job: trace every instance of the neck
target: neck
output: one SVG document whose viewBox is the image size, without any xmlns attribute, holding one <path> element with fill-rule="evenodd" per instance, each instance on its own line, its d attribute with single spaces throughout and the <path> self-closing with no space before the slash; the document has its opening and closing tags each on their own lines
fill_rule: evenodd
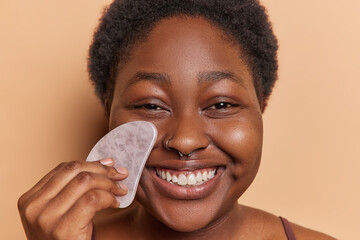
<svg viewBox="0 0 360 240">
<path fill-rule="evenodd" d="M 162 223 L 155 218 L 150 214 L 140 205 L 138 207 L 135 219 L 134 226 L 140 236 L 139 239 L 147 239 L 150 235 L 152 239 L 172 239 L 176 240 L 180 239 L 185 240 L 190 240 L 195 239 L 199 240 L 204 239 L 208 240 L 215 239 L 232 239 L 238 234 L 240 229 L 243 224 L 244 215 L 242 206 L 236 203 L 234 206 L 224 213 L 222 217 L 216 221 L 209 224 L 205 227 L 194 232 L 181 232 L 175 231 Z"/>
</svg>

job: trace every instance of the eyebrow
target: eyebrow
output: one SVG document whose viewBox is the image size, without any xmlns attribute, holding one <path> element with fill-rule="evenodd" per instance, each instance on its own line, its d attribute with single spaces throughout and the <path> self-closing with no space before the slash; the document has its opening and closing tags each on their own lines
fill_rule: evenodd
<svg viewBox="0 0 360 240">
<path fill-rule="evenodd" d="M 199 73 L 197 77 L 199 83 L 207 82 L 218 81 L 225 79 L 228 79 L 237 83 L 238 83 L 246 89 L 245 84 L 243 79 L 239 77 L 234 73 L 229 71 L 210 71 L 208 72 L 203 72 Z"/>
<path fill-rule="evenodd" d="M 219 81 L 221 80 L 228 79 L 237 83 L 238 83 L 246 89 L 243 79 L 237 76 L 232 72 L 228 71 L 207 71 L 205 72 L 201 72 L 197 75 L 198 83 L 213 82 Z M 138 72 L 132 77 L 131 77 L 124 89 L 126 92 L 126 89 L 140 81 L 152 81 L 166 83 L 170 85 L 171 85 L 171 78 L 168 74 L 164 73 L 152 72 Z"/>
<path fill-rule="evenodd" d="M 170 86 L 171 84 L 170 76 L 165 73 L 149 72 L 138 72 L 132 77 L 131 77 L 124 89 L 126 90 L 128 88 L 132 85 L 136 84 L 137 82 L 144 81 L 151 81 L 168 83 Z"/>
</svg>

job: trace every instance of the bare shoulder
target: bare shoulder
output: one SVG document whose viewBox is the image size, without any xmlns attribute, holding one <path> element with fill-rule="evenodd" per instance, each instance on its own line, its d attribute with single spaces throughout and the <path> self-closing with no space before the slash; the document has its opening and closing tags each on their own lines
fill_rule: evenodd
<svg viewBox="0 0 360 240">
<path fill-rule="evenodd" d="M 249 235 L 248 239 L 271 239 L 286 240 L 286 235 L 280 219 L 278 216 L 262 210 L 246 206 L 242 206 L 243 214 L 246 218 L 247 226 L 245 228 L 250 229 L 251 235 Z M 257 236 L 253 236 L 254 232 L 258 234 Z"/>
<path fill-rule="evenodd" d="M 262 239 L 287 239 L 284 227 L 279 217 L 273 214 L 259 209 L 243 206 L 244 211 L 248 214 L 245 215 L 251 216 L 252 221 L 252 225 L 257 226 L 257 228 L 261 227 L 263 234 Z M 320 232 L 306 228 L 297 224 L 290 222 L 291 227 L 297 240 L 301 239 L 312 240 L 332 240 L 337 239 L 330 236 Z"/>
<path fill-rule="evenodd" d="M 318 240 L 334 240 L 337 238 L 335 238 L 323 233 L 310 229 L 304 227 L 293 223 L 290 223 L 297 239 L 301 239 Z"/>
</svg>

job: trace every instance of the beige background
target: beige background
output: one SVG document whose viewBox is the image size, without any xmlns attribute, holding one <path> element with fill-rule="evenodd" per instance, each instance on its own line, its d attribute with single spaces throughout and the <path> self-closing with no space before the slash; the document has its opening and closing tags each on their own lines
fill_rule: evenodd
<svg viewBox="0 0 360 240">
<path fill-rule="evenodd" d="M 245 204 L 264 209 L 303 225 L 326 232 L 341 239 L 360 239 L 360 176 L 358 172 L 360 168 L 360 48 L 360 0 L 305 0 L 299 1 L 277 0 L 267 0 L 263 2 L 267 7 L 280 43 L 279 59 L 280 63 L 279 79 L 265 115 L 265 138 L 263 160 L 259 175 L 252 186 L 240 201 Z M 83 160 L 92 146 L 106 132 L 106 123 L 100 106 L 89 83 L 86 71 L 86 56 L 92 33 L 104 6 L 111 1 L 107 0 L 48 1 L 42 0 L 28 1 L 24 0 L 12 1 L 0 0 L 0 154 L 1 158 L 0 179 L 1 198 L 0 203 L 0 239 L 25 239 L 16 207 L 18 197 L 61 161 Z"/>
</svg>

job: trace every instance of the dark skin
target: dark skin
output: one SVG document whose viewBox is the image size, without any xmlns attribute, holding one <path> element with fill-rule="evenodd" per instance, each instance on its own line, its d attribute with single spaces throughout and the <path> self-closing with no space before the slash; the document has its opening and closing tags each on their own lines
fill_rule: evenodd
<svg viewBox="0 0 360 240">
<path fill-rule="evenodd" d="M 263 130 L 261 108 L 256 95 L 250 68 L 241 51 L 241 47 L 236 44 L 223 32 L 204 19 L 172 17 L 159 22 L 145 41 L 133 47 L 130 58 L 118 70 L 109 120 L 110 129 L 130 121 L 141 120 L 152 122 L 158 128 L 158 138 L 146 164 L 137 192 L 137 202 L 127 209 L 117 210 L 110 214 L 108 210 L 102 213 L 99 221 L 95 221 L 96 239 L 286 239 L 285 233 L 278 217 L 260 210 L 238 205 L 237 200 L 251 184 L 258 170 L 261 156 Z M 96 211 L 117 206 L 114 195 L 122 195 L 126 192 L 117 187 L 114 181 L 123 179 L 128 175 L 119 173 L 112 168 L 112 161 L 105 166 L 99 163 L 82 163 L 75 171 L 66 163 L 51 172 L 32 189 L 23 195 L 19 201 L 19 208 L 27 235 L 31 239 L 52 238 L 52 234 L 61 239 L 90 239 L 92 228 L 92 220 Z M 170 169 L 177 171 L 193 171 L 205 168 L 217 168 L 216 177 L 199 187 L 177 187 L 156 176 L 155 168 Z M 333 239 L 322 234 L 297 226 L 293 225 L 297 238 L 316 239 Z M 65 177 L 62 183 L 56 184 L 52 179 L 59 176 Z M 56 206 L 63 206 L 62 200 L 68 204 L 57 211 L 52 210 L 57 199 Z M 87 172 L 86 177 L 89 181 L 79 181 L 82 172 Z M 186 154 L 191 153 L 191 157 L 180 157 L 178 151 Z M 71 190 L 76 189 L 77 195 L 72 197 Z M 100 188 L 99 194 L 92 194 Z M 165 142 L 169 139 L 169 143 L 167 148 Z"/>
<path fill-rule="evenodd" d="M 252 82 L 252 77 L 247 65 L 239 56 L 239 51 L 221 38 L 220 32 L 214 32 L 207 22 L 197 21 L 199 26 L 193 27 L 193 21 L 178 22 L 174 19 L 159 24 L 146 41 L 133 50 L 131 59 L 119 71 L 114 93 L 115 93 L 110 114 L 110 129 L 129 121 L 144 120 L 154 123 L 158 130 L 158 137 L 143 173 L 137 195 L 139 202 L 162 222 L 174 229 L 179 231 L 192 232 L 230 217 L 234 212 L 235 202 L 251 183 L 255 176 L 260 162 L 262 143 L 262 124 L 261 111 Z M 153 167 L 167 168 L 179 170 L 205 168 L 215 166 L 225 168 L 210 192 L 199 198 L 170 196 L 157 185 Z M 176 150 L 185 153 L 192 153 L 190 158 L 180 159 Z M 167 139 L 171 139 L 169 145 L 174 151 L 167 150 L 164 146 Z M 153 76 L 144 76 L 136 78 L 139 72 Z M 184 222 L 184 214 L 192 215 Z M 206 31 L 199 31 L 200 27 Z"/>
</svg>

